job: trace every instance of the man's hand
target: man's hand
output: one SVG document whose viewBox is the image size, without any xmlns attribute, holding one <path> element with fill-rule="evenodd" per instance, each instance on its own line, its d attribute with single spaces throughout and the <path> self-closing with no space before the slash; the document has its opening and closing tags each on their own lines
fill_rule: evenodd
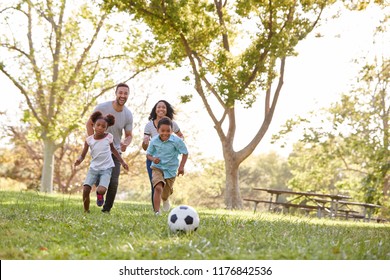
<svg viewBox="0 0 390 280">
<path fill-rule="evenodd" d="M 129 167 L 127 163 L 123 162 L 122 165 L 125 170 L 129 171 Z"/>
<path fill-rule="evenodd" d="M 76 166 L 80 165 L 83 160 L 83 159 L 81 156 L 75 161 L 74 166 Z"/>
</svg>

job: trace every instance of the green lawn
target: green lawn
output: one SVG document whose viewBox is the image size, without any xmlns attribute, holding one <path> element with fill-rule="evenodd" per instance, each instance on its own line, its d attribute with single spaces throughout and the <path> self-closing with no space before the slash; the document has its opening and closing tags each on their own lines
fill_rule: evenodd
<svg viewBox="0 0 390 280">
<path fill-rule="evenodd" d="M 265 213 L 254 213 L 250 211 L 229 211 L 218 209 L 197 209 L 200 217 L 200 225 L 197 231 L 191 234 L 171 234 L 167 225 L 167 213 L 158 217 L 154 216 L 149 203 L 122 202 L 117 201 L 110 215 L 101 213 L 100 209 L 92 202 L 90 214 L 83 214 L 80 196 L 51 195 L 27 192 L 0 191 L 0 259 L 17 260 L 49 259 L 72 260 L 125 260 L 134 259 L 141 260 L 172 259 L 215 260 L 226 259 L 237 260 L 241 259 L 338 260 L 344 259 L 355 260 L 390 260 L 390 224 L 383 224 L 339 221 Z"/>
</svg>

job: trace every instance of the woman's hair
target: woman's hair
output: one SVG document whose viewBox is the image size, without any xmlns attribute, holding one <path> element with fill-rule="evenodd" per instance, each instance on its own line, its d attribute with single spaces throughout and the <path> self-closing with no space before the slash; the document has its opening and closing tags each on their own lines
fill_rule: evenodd
<svg viewBox="0 0 390 280">
<path fill-rule="evenodd" d="M 90 118 L 94 124 L 95 124 L 97 120 L 102 119 L 106 121 L 108 126 L 108 127 L 114 125 L 115 121 L 115 117 L 111 114 L 104 116 L 103 115 L 100 111 L 95 111 L 90 117 Z"/>
<path fill-rule="evenodd" d="M 156 110 L 158 103 L 162 102 L 166 105 L 167 111 L 166 116 L 172 120 L 174 116 L 175 112 L 173 108 L 170 103 L 164 100 L 160 100 L 154 105 L 153 109 L 152 109 L 148 119 L 151 120 L 153 120 L 157 118 Z"/>
<path fill-rule="evenodd" d="M 163 117 L 163 118 L 159 120 L 157 127 L 158 130 L 161 126 L 162 125 L 169 125 L 172 129 L 172 123 L 171 119 L 167 117 Z"/>
</svg>

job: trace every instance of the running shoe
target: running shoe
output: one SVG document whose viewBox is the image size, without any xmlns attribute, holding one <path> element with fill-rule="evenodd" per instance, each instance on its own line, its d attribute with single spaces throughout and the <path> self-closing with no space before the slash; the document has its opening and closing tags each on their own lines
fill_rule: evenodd
<svg viewBox="0 0 390 280">
<path fill-rule="evenodd" d="M 170 207 L 170 203 L 168 198 L 166 201 L 163 201 L 163 208 L 162 206 L 163 211 L 167 212 L 168 210 L 169 212 Z"/>
<path fill-rule="evenodd" d="M 104 203 L 104 196 L 101 194 L 97 194 L 97 206 L 101 207 Z"/>
</svg>

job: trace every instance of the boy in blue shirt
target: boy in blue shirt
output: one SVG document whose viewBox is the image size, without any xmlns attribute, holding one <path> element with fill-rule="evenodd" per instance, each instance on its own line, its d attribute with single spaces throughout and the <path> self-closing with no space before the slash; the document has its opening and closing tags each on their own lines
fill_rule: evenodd
<svg viewBox="0 0 390 280">
<path fill-rule="evenodd" d="M 152 138 L 148 147 L 146 157 L 152 162 L 151 166 L 152 172 L 152 182 L 154 189 L 154 195 L 153 199 L 155 214 L 160 215 L 160 207 L 161 199 L 163 202 L 163 210 L 168 212 L 170 208 L 169 197 L 173 192 L 173 186 L 176 176 L 176 171 L 178 175 L 184 175 L 184 169 L 188 156 L 188 150 L 183 140 L 175 135 L 173 135 L 172 121 L 168 117 L 164 117 L 158 122 L 157 129 L 159 135 Z M 182 153 L 182 158 L 179 165 L 178 155 Z"/>
</svg>

